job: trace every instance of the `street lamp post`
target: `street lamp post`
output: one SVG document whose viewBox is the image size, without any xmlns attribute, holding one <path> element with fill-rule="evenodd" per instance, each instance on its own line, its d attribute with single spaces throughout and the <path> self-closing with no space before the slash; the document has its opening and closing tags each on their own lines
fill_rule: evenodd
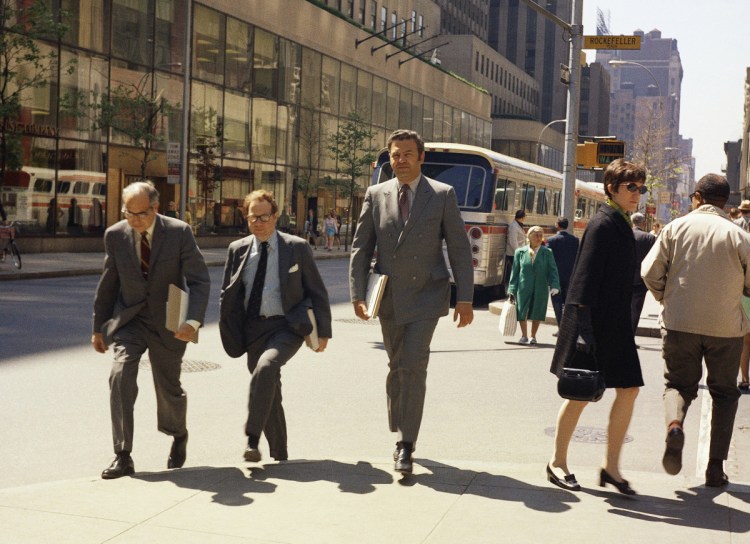
<svg viewBox="0 0 750 544">
<path fill-rule="evenodd" d="M 566 123 L 567 119 L 557 119 L 559 120 L 554 120 L 548 123 L 544 126 L 540 132 L 538 137 L 536 151 L 537 149 L 537 164 L 544 166 L 549 166 L 547 165 L 543 165 L 540 160 L 539 157 L 541 149 L 541 143 L 542 137 L 545 131 L 551 126 L 558 123 Z"/>
<path fill-rule="evenodd" d="M 180 159 L 180 174 L 179 217 L 184 220 L 186 219 L 187 201 L 187 189 L 189 178 L 189 154 L 188 150 L 189 142 L 190 109 L 191 93 L 190 84 L 192 60 L 192 0 L 185 0 L 185 10 L 186 16 L 183 78 L 182 131 L 181 136 Z"/>
</svg>

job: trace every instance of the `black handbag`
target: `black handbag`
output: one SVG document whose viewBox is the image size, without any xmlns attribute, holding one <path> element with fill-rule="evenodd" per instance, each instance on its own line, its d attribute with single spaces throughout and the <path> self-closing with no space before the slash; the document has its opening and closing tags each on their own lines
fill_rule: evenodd
<svg viewBox="0 0 750 544">
<path fill-rule="evenodd" d="M 558 381 L 558 393 L 562 398 L 581 401 L 596 402 L 601 399 L 605 390 L 605 383 L 603 375 L 597 370 L 591 370 L 572 368 L 563 368 Z"/>
</svg>

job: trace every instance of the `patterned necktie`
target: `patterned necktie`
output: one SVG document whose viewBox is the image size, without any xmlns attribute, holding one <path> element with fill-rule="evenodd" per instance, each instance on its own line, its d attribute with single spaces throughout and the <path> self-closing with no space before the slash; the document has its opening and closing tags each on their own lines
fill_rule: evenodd
<svg viewBox="0 0 750 544">
<path fill-rule="evenodd" d="M 151 251 L 147 232 L 141 233 L 141 239 L 140 244 L 141 254 L 140 261 L 142 273 L 144 278 L 148 279 L 149 270 L 149 266 Z"/>
<path fill-rule="evenodd" d="M 409 217 L 410 212 L 409 193 L 409 186 L 406 184 L 402 184 L 399 191 L 399 206 L 400 216 L 402 224 L 406 224 Z"/>
<path fill-rule="evenodd" d="M 268 257 L 268 242 L 261 242 L 261 252 L 250 295 L 247 307 L 247 316 L 252 319 L 259 317 L 262 299 L 263 289 L 265 280 Z"/>
</svg>

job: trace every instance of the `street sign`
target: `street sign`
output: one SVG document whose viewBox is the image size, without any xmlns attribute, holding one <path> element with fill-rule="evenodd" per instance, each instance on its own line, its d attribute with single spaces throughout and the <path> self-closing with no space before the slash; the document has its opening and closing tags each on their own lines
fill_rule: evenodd
<svg viewBox="0 0 750 544">
<path fill-rule="evenodd" d="M 641 37 L 637 36 L 621 35 L 617 36 L 611 35 L 604 35 L 600 36 L 584 36 L 584 42 L 583 49 L 628 50 L 637 50 L 641 49 Z"/>
<path fill-rule="evenodd" d="M 180 156 L 181 146 L 179 142 L 168 142 L 166 147 L 167 169 L 167 184 L 180 184 L 181 157 Z"/>
</svg>

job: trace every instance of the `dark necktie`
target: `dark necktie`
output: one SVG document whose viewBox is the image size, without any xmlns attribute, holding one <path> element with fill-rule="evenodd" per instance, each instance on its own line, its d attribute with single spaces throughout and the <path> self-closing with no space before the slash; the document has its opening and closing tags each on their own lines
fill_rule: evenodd
<svg viewBox="0 0 750 544">
<path fill-rule="evenodd" d="M 409 217 L 410 210 L 409 195 L 409 186 L 405 184 L 402 184 L 399 191 L 399 208 L 402 224 L 406 224 Z"/>
<path fill-rule="evenodd" d="M 263 289 L 265 280 L 268 257 L 268 242 L 261 242 L 261 252 L 250 295 L 247 307 L 247 316 L 252 319 L 259 317 L 262 299 Z"/>
<path fill-rule="evenodd" d="M 147 231 L 141 234 L 140 248 L 141 250 L 141 256 L 140 261 L 142 273 L 144 278 L 148 279 L 149 270 L 149 266 L 151 251 Z"/>
</svg>

